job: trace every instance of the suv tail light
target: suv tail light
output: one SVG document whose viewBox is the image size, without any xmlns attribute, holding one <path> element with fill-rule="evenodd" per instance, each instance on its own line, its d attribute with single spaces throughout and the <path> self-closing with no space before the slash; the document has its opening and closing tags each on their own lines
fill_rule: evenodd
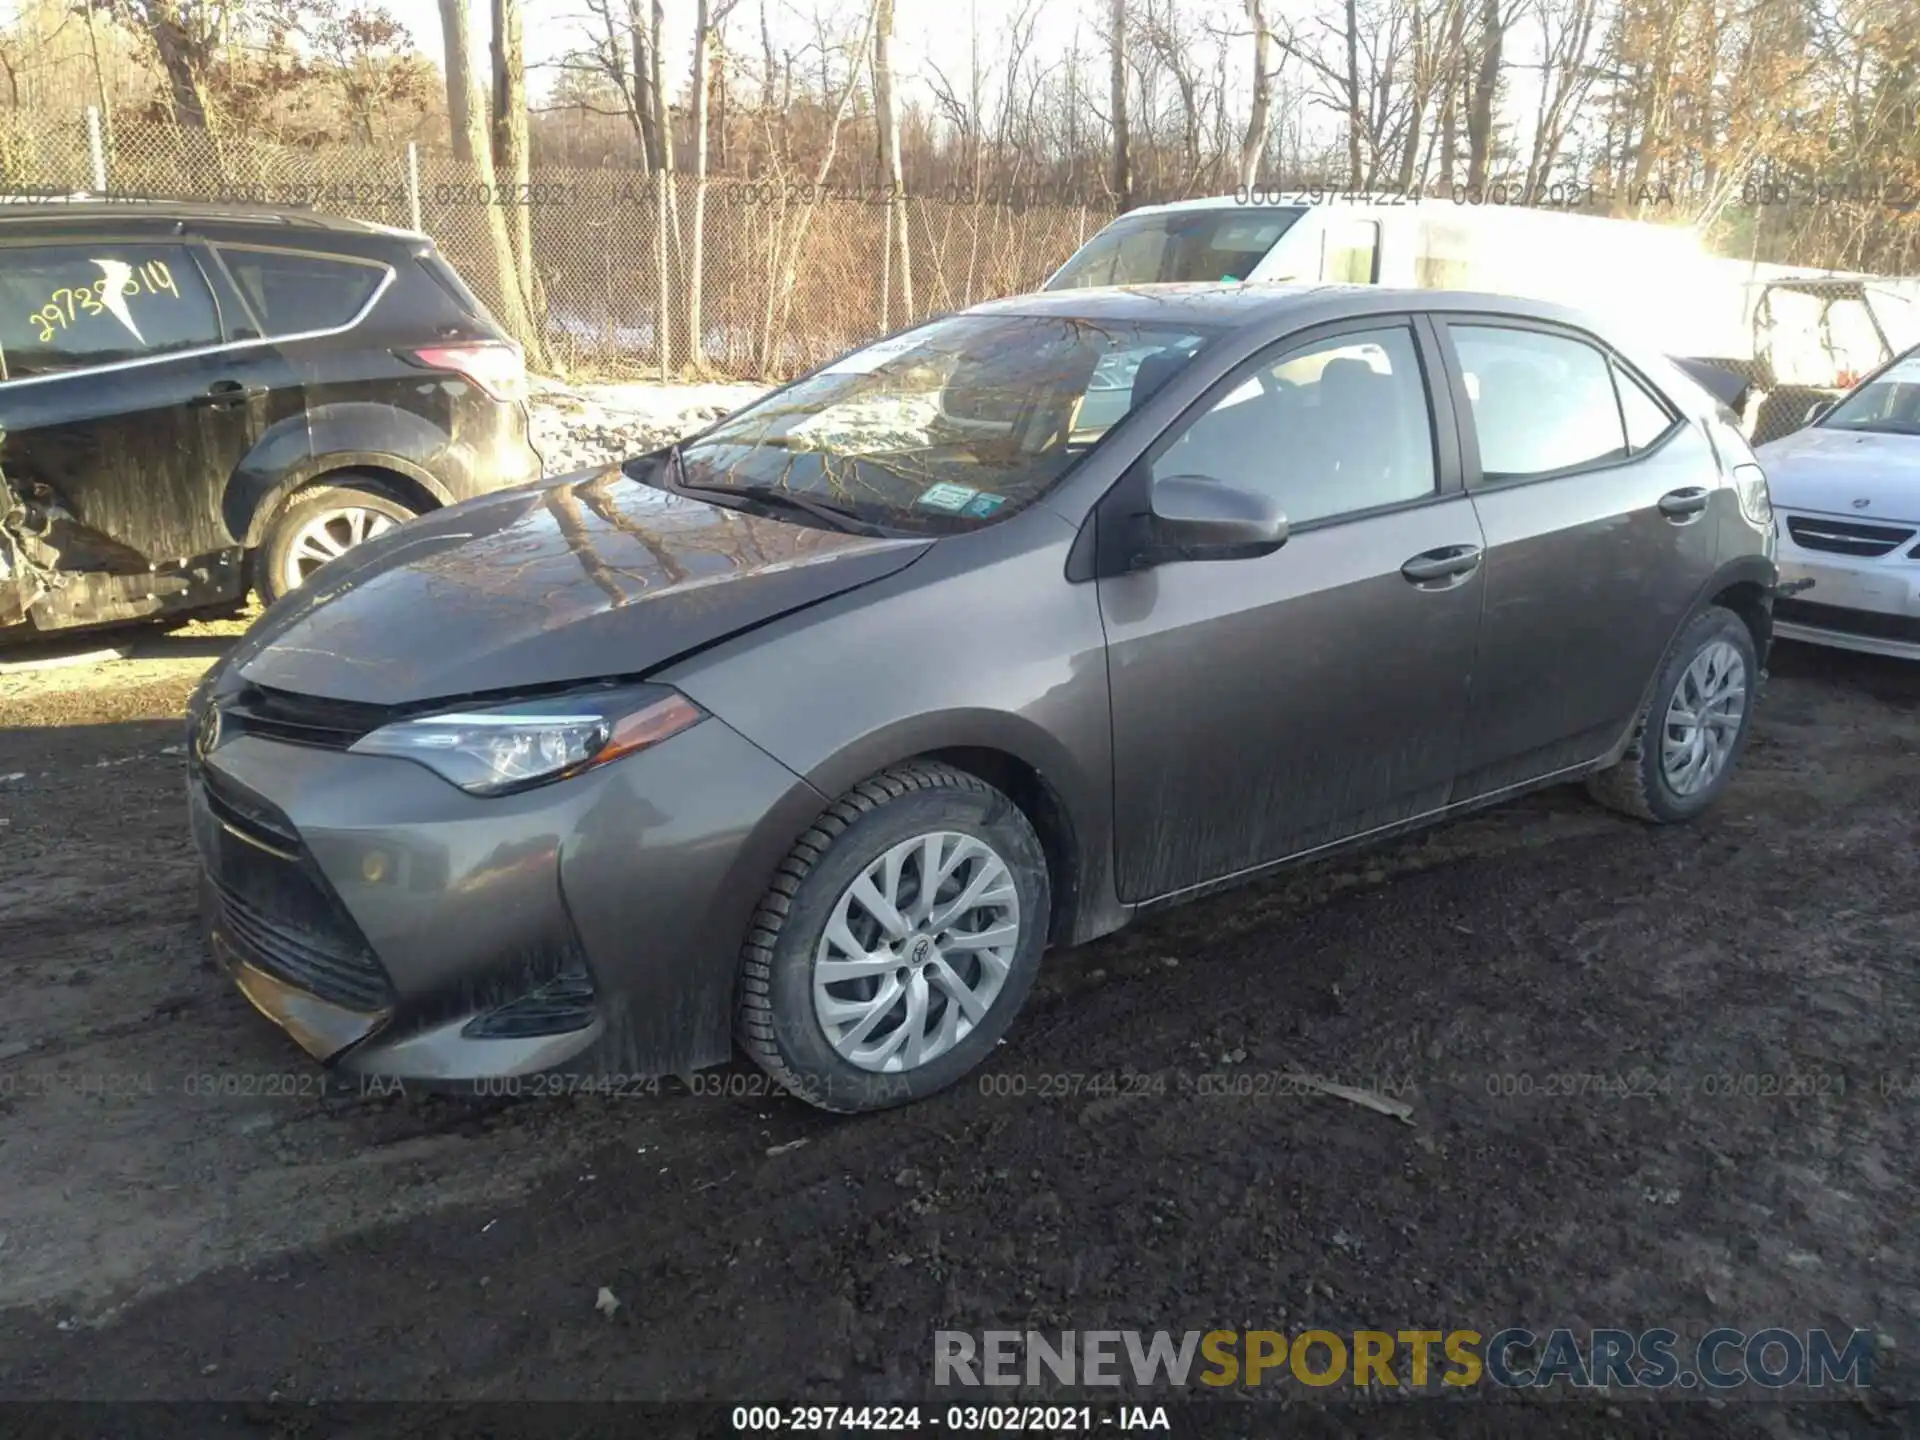
<svg viewBox="0 0 1920 1440">
<path fill-rule="evenodd" d="M 514 402 L 524 400 L 527 394 L 526 371 L 522 353 L 517 345 L 502 341 L 428 347 L 407 352 L 407 358 L 430 368 L 454 371 L 496 400 Z"/>
</svg>

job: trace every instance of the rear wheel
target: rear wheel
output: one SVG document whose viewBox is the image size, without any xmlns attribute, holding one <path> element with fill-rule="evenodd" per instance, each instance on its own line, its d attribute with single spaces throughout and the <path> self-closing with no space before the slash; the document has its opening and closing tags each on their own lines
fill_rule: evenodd
<svg viewBox="0 0 1920 1440">
<path fill-rule="evenodd" d="M 1690 820 L 1710 806 L 1724 789 L 1747 736 L 1758 682 L 1756 652 L 1747 627 L 1731 610 L 1710 606 L 1689 624 L 1674 645 L 1626 752 L 1615 766 L 1589 779 L 1589 793 L 1606 806 L 1658 824 Z"/>
<path fill-rule="evenodd" d="M 272 523 L 257 558 L 256 584 L 268 604 L 305 583 L 324 565 L 362 543 L 416 516 L 416 511 L 384 491 L 359 485 L 336 484 L 317 486 L 296 493 Z"/>
<path fill-rule="evenodd" d="M 864 781 L 839 799 L 793 847 L 755 915 L 743 954 L 736 1014 L 737 1039 L 754 1061 L 802 1098 L 825 1109 L 847 1112 L 881 1109 L 925 1097 L 961 1079 L 985 1059 L 1021 1008 L 1037 971 L 1049 924 L 1049 878 L 1042 845 L 1024 814 L 1007 796 L 970 774 L 939 765 L 911 763 Z"/>
</svg>

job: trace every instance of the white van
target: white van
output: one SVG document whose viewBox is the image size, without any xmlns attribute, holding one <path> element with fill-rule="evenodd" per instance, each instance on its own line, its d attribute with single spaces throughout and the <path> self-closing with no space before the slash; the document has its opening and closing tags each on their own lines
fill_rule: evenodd
<svg viewBox="0 0 1920 1440">
<path fill-rule="evenodd" d="M 1725 306 L 1710 304 L 1701 287 L 1710 283 L 1704 246 L 1694 229 L 1533 208 L 1455 203 L 1447 199 L 1314 203 L 1224 196 L 1139 208 L 1118 217 L 1088 241 L 1045 283 L 1044 289 L 1187 282 L 1334 282 L 1495 292 L 1583 306 L 1632 323 L 1672 354 L 1719 354 Z"/>
</svg>

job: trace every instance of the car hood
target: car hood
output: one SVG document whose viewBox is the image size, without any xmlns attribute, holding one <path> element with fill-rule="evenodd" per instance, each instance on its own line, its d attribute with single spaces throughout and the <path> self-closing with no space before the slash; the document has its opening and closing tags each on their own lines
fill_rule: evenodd
<svg viewBox="0 0 1920 1440">
<path fill-rule="evenodd" d="M 226 669 L 255 685 L 314 697 L 390 706 L 646 672 L 714 642 L 896 572 L 923 554 L 933 541 L 878 539 L 782 522 L 662 492 L 607 466 L 449 507 L 364 544 L 268 610 L 232 654 Z"/>
<path fill-rule="evenodd" d="M 1755 451 L 1766 473 L 1771 501 L 1780 508 L 1877 519 L 1908 521 L 1920 520 L 1920 436 L 1862 433 L 1813 426 L 1762 446 Z"/>
</svg>

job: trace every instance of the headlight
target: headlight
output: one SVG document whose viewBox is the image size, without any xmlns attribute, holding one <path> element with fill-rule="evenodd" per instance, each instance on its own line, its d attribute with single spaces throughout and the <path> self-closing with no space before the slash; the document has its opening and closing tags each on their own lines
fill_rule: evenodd
<svg viewBox="0 0 1920 1440">
<path fill-rule="evenodd" d="M 678 692 L 651 685 L 566 695 L 489 708 L 424 716 L 387 725 L 363 737 L 350 748 L 355 753 L 393 756 L 419 762 L 470 794 L 499 795 L 569 776 L 655 745 L 705 718 L 705 712 Z"/>
</svg>

